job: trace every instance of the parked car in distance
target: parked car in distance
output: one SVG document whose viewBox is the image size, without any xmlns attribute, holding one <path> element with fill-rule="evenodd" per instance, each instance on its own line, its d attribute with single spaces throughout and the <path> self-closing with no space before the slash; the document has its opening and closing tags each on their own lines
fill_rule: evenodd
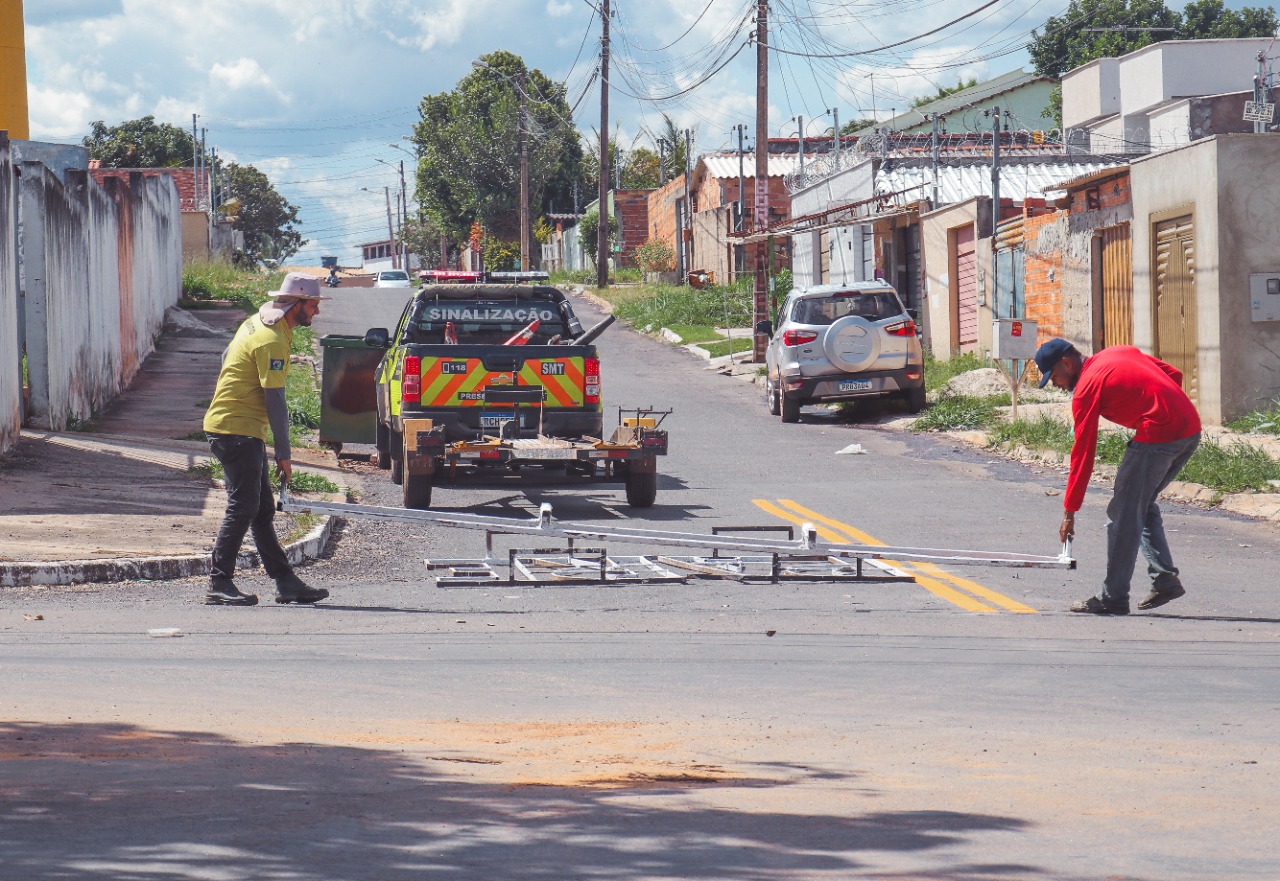
<svg viewBox="0 0 1280 881">
<path fill-rule="evenodd" d="M 406 271 L 393 269 L 380 271 L 376 274 L 373 287 L 377 288 L 408 288 L 412 287 L 410 279 Z"/>
<path fill-rule="evenodd" d="M 770 414 L 780 415 L 783 422 L 798 422 L 801 405 L 876 397 L 897 397 L 905 400 L 911 412 L 919 412 L 925 405 L 922 349 L 914 318 L 908 313 L 893 287 L 879 280 L 839 285 L 830 284 L 793 289 L 779 310 L 777 327 L 764 320 L 758 330 L 771 336 L 766 351 L 766 399 Z"/>
</svg>

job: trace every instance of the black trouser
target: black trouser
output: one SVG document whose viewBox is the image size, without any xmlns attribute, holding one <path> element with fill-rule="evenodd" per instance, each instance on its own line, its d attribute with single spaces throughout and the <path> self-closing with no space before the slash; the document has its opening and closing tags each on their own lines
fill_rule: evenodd
<svg viewBox="0 0 1280 881">
<path fill-rule="evenodd" d="M 275 533 L 273 525 L 275 507 L 264 441 L 253 437 L 209 433 L 208 438 L 211 452 L 223 466 L 227 499 L 226 512 L 217 536 L 212 554 L 210 578 L 218 581 L 231 580 L 236 566 L 236 560 L 246 533 L 251 529 L 258 554 L 269 577 L 279 579 L 289 574 L 292 569 Z"/>
</svg>

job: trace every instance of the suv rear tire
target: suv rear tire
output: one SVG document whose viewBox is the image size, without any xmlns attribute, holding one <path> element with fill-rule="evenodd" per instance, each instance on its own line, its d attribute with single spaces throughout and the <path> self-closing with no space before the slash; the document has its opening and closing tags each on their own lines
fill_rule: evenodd
<svg viewBox="0 0 1280 881">
<path fill-rule="evenodd" d="M 926 389 L 922 384 L 920 387 L 907 390 L 904 396 L 907 403 L 908 410 L 913 414 L 918 414 L 926 407 Z"/>
<path fill-rule="evenodd" d="M 784 423 L 797 423 L 800 419 L 800 412 L 801 406 L 798 398 L 787 395 L 785 391 L 779 390 L 778 394 L 780 398 L 780 409 L 781 421 Z"/>
<path fill-rule="evenodd" d="M 778 390 L 772 383 L 766 380 L 766 402 L 770 415 L 778 416 L 780 413 L 780 406 L 778 398 Z"/>
</svg>

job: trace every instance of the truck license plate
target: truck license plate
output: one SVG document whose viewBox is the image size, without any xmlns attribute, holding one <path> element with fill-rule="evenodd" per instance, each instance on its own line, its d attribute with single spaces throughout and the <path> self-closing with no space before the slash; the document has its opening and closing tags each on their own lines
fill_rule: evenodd
<svg viewBox="0 0 1280 881">
<path fill-rule="evenodd" d="M 480 425 L 484 427 L 498 428 L 504 422 L 514 419 L 516 414 L 508 412 L 509 413 L 491 413 L 481 414 Z"/>
<path fill-rule="evenodd" d="M 838 390 L 842 392 L 872 389 L 873 385 L 872 381 L 868 379 L 862 380 L 848 380 L 840 381 L 838 385 Z"/>
</svg>

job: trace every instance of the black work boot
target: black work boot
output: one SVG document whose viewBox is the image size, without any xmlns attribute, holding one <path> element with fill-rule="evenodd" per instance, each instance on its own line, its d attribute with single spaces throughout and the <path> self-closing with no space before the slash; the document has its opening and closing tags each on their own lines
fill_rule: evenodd
<svg viewBox="0 0 1280 881">
<path fill-rule="evenodd" d="M 277 592 L 275 599 L 275 603 L 286 604 L 290 603 L 301 604 L 312 604 L 328 597 L 330 593 L 325 589 L 311 588 L 294 573 L 290 573 L 276 580 Z"/>
<path fill-rule="evenodd" d="M 259 604 L 257 595 L 242 593 L 230 579 L 216 578 L 210 578 L 205 598 L 205 604 L 212 605 L 253 606 Z"/>
</svg>

